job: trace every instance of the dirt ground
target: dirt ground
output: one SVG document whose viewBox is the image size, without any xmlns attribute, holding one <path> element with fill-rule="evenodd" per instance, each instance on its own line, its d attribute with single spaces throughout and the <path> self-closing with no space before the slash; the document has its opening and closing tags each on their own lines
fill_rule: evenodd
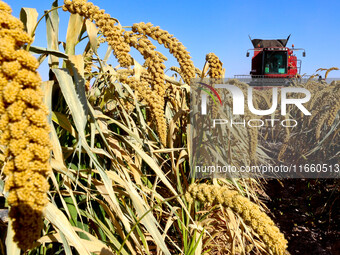
<svg viewBox="0 0 340 255">
<path fill-rule="evenodd" d="M 266 192 L 271 199 L 267 204 L 273 214 L 272 217 L 286 237 L 289 243 L 288 251 L 293 255 L 297 254 L 316 255 L 340 255 L 340 179 L 322 179 L 318 180 L 312 179 L 285 179 L 283 180 L 269 180 L 266 186 Z"/>
</svg>

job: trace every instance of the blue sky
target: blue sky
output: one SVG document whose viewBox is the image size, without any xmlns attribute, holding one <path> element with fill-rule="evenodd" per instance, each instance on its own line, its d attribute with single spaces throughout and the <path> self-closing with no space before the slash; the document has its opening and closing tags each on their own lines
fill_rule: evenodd
<svg viewBox="0 0 340 255">
<path fill-rule="evenodd" d="M 227 77 L 231 77 L 236 74 L 249 74 L 251 58 L 246 58 L 246 50 L 252 47 L 248 34 L 253 38 L 271 39 L 276 38 L 285 38 L 292 33 L 288 46 L 294 44 L 296 48 L 305 48 L 307 57 L 303 58 L 301 52 L 297 52 L 298 58 L 302 59 L 302 73 L 313 74 L 319 67 L 328 68 L 335 66 L 340 68 L 340 21 L 339 17 L 340 1 L 336 0 L 326 1 L 293 1 L 289 0 L 283 1 L 264 1 L 259 0 L 247 1 L 170 1 L 115 1 L 93 0 L 92 2 L 104 9 L 113 17 L 117 18 L 123 26 L 129 26 L 140 21 L 149 22 L 168 31 L 180 40 L 189 51 L 196 66 L 202 70 L 205 60 L 205 55 L 210 52 L 214 52 L 223 62 Z M 50 7 L 53 1 L 31 0 L 22 1 L 6 0 L 13 10 L 13 14 L 18 18 L 21 7 L 27 7 L 36 8 L 40 16 Z M 68 20 L 69 15 L 59 9 L 61 26 L 60 31 L 60 40 L 65 40 Z M 45 25 L 41 24 L 37 31 L 37 38 L 33 45 L 46 47 Z M 158 49 L 168 57 L 167 68 L 178 64 L 161 46 L 156 45 Z M 340 71 L 333 71 L 329 77 L 340 77 Z M 137 60 L 143 61 L 135 51 L 133 55 Z M 59 6 L 63 2 L 59 0 Z M 43 78 L 48 77 L 42 74 Z"/>
</svg>

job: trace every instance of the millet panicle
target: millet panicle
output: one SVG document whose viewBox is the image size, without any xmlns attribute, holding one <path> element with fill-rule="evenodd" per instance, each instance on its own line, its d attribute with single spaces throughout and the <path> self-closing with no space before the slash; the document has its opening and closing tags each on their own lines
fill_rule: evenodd
<svg viewBox="0 0 340 255">
<path fill-rule="evenodd" d="M 6 175 L 5 190 L 9 192 L 7 200 L 10 207 L 9 215 L 12 220 L 15 233 L 14 239 L 20 248 L 24 250 L 31 248 L 33 244 L 40 236 L 43 225 L 42 216 L 43 210 L 48 202 L 47 193 L 49 187 L 47 178 L 51 170 L 49 162 L 51 146 L 49 136 L 50 127 L 47 121 L 48 109 L 43 103 L 43 94 L 40 87 L 41 81 L 40 77 L 36 70 L 39 62 L 29 53 L 21 48 L 27 43 L 31 43 L 32 39 L 25 33 L 23 23 L 11 15 L 11 8 L 5 3 L 0 0 L 0 109 L 0 143 L 5 146 L 5 159 L 4 174 Z"/>
</svg>

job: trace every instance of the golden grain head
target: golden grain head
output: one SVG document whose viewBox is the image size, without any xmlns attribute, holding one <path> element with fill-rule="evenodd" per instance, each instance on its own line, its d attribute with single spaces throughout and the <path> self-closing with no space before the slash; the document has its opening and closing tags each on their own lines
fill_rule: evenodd
<svg viewBox="0 0 340 255">
<path fill-rule="evenodd" d="M 36 70 L 39 64 L 36 59 L 27 52 L 20 48 L 33 40 L 23 30 L 23 24 L 11 15 L 11 10 L 4 2 L 0 1 L 1 22 L 0 33 L 0 116 L 1 144 L 7 146 L 5 150 L 6 161 L 4 171 L 7 177 L 5 188 L 9 193 L 7 201 L 10 206 L 10 215 L 15 233 L 14 239 L 24 251 L 32 247 L 33 243 L 40 237 L 42 226 L 42 212 L 47 202 L 47 193 L 49 186 L 46 178 L 50 170 L 49 162 L 51 147 L 49 137 L 49 130 L 47 120 L 47 110 L 43 103 L 43 95 L 40 88 L 41 80 Z M 41 165 L 35 163 L 39 161 Z"/>
<path fill-rule="evenodd" d="M 246 223 L 250 225 L 253 229 L 267 245 L 271 251 L 278 255 L 283 255 L 287 248 L 287 242 L 283 235 L 275 225 L 273 221 L 263 212 L 260 210 L 259 206 L 252 202 L 248 199 L 238 194 L 238 192 L 230 190 L 227 188 L 214 185 L 200 184 L 191 184 L 188 189 L 185 195 L 187 202 L 192 203 L 196 200 L 206 203 L 217 203 L 230 208 L 241 216 Z"/>
</svg>

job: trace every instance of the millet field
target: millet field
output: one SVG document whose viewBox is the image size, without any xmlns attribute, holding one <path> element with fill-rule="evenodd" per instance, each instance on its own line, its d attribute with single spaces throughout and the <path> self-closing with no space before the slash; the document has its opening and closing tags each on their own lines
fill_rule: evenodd
<svg viewBox="0 0 340 255">
<path fill-rule="evenodd" d="M 212 254 L 340 254 L 340 188 L 339 171 L 333 178 L 265 179 L 259 175 L 253 178 L 220 178 L 196 179 L 191 176 L 191 158 L 190 87 L 191 79 L 226 79 L 222 61 L 213 53 L 207 52 L 204 67 L 196 67 L 189 54 L 190 45 L 184 46 L 173 34 L 151 23 L 119 24 L 119 13 L 109 13 L 85 0 L 51 1 L 51 9 L 39 15 L 34 7 L 21 9 L 20 17 L 13 17 L 10 3 L 0 2 L 0 254 L 16 255 L 55 254 L 103 255 L 116 254 L 182 254 L 189 255 Z M 289 128 L 278 125 L 272 128 L 247 128 L 240 126 L 236 132 L 218 130 L 228 138 L 220 147 L 227 155 L 232 165 L 283 164 L 302 165 L 326 161 L 335 166 L 340 164 L 340 81 L 318 81 L 318 73 L 325 71 L 325 77 L 337 67 L 320 69 L 303 84 L 297 78 L 290 86 L 308 89 L 313 97 L 304 105 L 313 115 L 305 117 L 298 108 L 289 105 L 286 116 L 278 115 L 279 109 L 274 114 L 279 120 L 296 119 L 301 125 L 297 128 Z M 272 90 L 254 90 L 254 105 L 260 109 L 268 109 L 272 104 Z M 65 11 L 69 16 L 67 34 L 59 33 L 59 15 Z M 165 47 L 176 61 L 177 66 L 167 66 L 168 59 L 159 50 Z M 229 81 L 246 93 L 249 85 L 234 78 Z M 46 47 L 39 47 L 34 44 L 41 37 L 48 38 Z M 244 119 L 265 119 L 246 110 Z M 46 34 L 36 34 L 36 28 L 45 22 Z M 48 68 L 43 76 L 38 67 L 48 62 Z M 214 149 L 206 145 L 205 150 L 214 156 Z M 219 111 L 213 104 L 212 111 Z M 226 102 L 232 107 L 232 99 Z"/>
</svg>

